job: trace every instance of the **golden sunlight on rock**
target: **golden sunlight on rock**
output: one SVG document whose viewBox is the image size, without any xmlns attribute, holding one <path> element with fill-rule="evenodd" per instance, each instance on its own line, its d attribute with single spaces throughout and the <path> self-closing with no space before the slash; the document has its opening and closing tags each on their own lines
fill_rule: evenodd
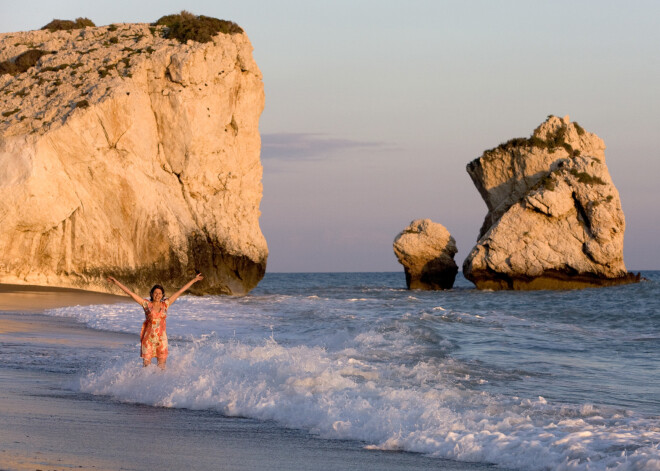
<svg viewBox="0 0 660 471">
<path fill-rule="evenodd" d="M 463 264 L 463 274 L 480 288 L 491 289 L 555 289 L 610 285 L 638 281 L 640 277 L 627 273 L 623 258 L 623 244 L 625 221 L 618 192 L 612 181 L 605 163 L 604 143 L 597 135 L 587 132 L 576 123 L 571 123 L 568 116 L 561 118 L 551 116 L 528 138 L 513 139 L 487 152 L 467 165 L 467 170 L 489 209 L 476 244 Z"/>
<path fill-rule="evenodd" d="M 208 44 L 189 41 L 184 44 L 161 36 L 161 28 L 142 24 L 121 24 L 68 31 L 35 31 L 0 34 L 0 61 L 12 61 L 28 51 L 39 50 L 33 66 L 20 73 L 0 75 L 0 109 L 4 112 L 0 128 L 0 282 L 67 287 L 107 292 L 106 274 L 113 274 L 141 291 L 160 279 L 176 285 L 185 283 L 197 269 L 203 272 L 206 280 L 195 287 L 196 292 L 242 294 L 254 287 L 264 275 L 268 250 L 259 226 L 259 207 L 262 195 L 259 120 L 265 102 L 261 74 L 252 56 L 252 47 L 246 34 L 218 34 Z"/>
</svg>

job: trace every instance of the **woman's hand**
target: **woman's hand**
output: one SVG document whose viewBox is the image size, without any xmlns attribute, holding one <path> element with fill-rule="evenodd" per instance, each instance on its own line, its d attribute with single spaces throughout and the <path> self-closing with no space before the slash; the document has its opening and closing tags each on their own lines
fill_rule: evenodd
<svg viewBox="0 0 660 471">
<path fill-rule="evenodd" d="M 128 288 L 122 284 L 115 278 L 111 276 L 107 276 L 106 279 L 109 283 L 116 285 L 117 287 L 123 291 L 139 304 L 143 304 L 143 299 L 133 292 Z"/>
<path fill-rule="evenodd" d="M 195 277 L 191 280 L 178 291 L 172 295 L 168 298 L 171 305 L 180 295 L 181 295 L 188 289 L 196 282 L 201 280 L 204 278 L 200 271 L 198 272 Z"/>
</svg>

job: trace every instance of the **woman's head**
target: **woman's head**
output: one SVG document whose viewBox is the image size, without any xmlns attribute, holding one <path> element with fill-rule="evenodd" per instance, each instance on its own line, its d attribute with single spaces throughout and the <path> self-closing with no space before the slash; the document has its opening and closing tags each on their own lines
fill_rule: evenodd
<svg viewBox="0 0 660 471">
<path fill-rule="evenodd" d="M 150 295 L 151 301 L 155 301 L 154 297 L 155 293 L 158 300 L 164 298 L 165 294 L 164 288 L 161 285 L 157 284 L 152 287 L 150 291 Z M 157 290 L 160 290 L 160 293 L 157 292 Z"/>
</svg>

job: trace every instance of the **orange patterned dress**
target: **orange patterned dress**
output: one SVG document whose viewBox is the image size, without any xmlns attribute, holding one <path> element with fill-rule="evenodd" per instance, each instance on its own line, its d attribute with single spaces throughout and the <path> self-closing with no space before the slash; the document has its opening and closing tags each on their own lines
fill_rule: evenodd
<svg viewBox="0 0 660 471">
<path fill-rule="evenodd" d="M 150 359 L 154 356 L 163 360 L 167 358 L 168 352 L 168 343 L 166 331 L 166 324 L 167 310 L 169 306 L 169 300 L 165 298 L 161 301 L 159 311 L 154 311 L 153 303 L 145 299 L 142 305 L 144 309 L 146 318 L 143 323 L 140 336 L 141 342 L 141 357 L 145 359 Z"/>
</svg>

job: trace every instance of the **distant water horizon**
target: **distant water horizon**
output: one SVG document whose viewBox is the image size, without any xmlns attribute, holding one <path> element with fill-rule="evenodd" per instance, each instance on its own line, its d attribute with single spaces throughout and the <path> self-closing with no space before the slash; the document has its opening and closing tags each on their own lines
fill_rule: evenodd
<svg viewBox="0 0 660 471">
<path fill-rule="evenodd" d="M 73 378 L 70 388 L 82 393 L 123 402 L 178 409 L 208 410 L 226 416 L 246 417 L 304 431 L 320 438 L 360 441 L 366 449 L 410 451 L 445 460 L 526 470 L 567 469 L 658 469 L 660 457 L 660 271 L 640 271 L 648 281 L 629 285 L 566 291 L 479 291 L 459 273 L 452 291 L 408 291 L 402 272 L 268 273 L 251 293 L 243 297 L 184 296 L 171 308 L 168 323 L 171 350 L 167 372 L 139 368 L 138 348 L 117 348 L 102 358 L 77 358 L 73 352 L 47 364 L 36 357 L 27 368 L 61 369 Z M 47 310 L 46 315 L 72 318 L 95 330 L 137 334 L 143 317 L 138 305 L 128 302 L 119 304 L 69 307 Z M 16 367 L 26 368 L 17 357 Z"/>
</svg>

